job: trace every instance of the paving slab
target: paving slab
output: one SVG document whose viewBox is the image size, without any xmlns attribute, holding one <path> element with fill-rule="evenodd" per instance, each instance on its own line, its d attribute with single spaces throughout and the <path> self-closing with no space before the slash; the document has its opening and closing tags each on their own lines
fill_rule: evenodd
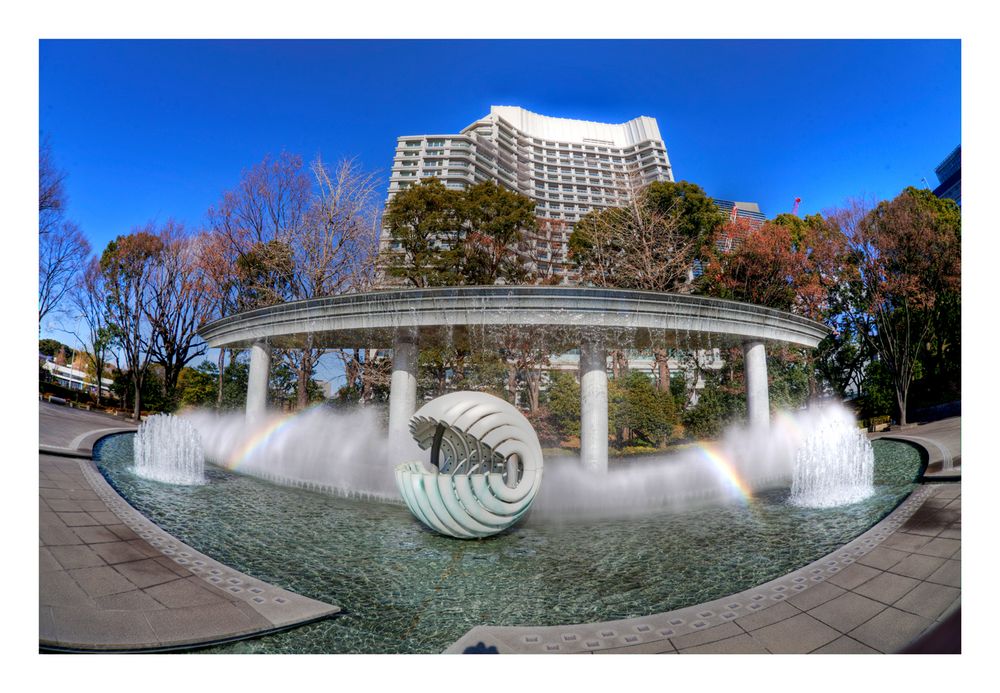
<svg viewBox="0 0 1000 693">
<path fill-rule="evenodd" d="M 948 609 L 960 596 L 960 590 L 954 588 L 928 582 L 923 582 L 897 601 L 893 606 L 898 609 L 918 615 L 928 619 L 935 620 L 942 616 Z"/>
<path fill-rule="evenodd" d="M 89 459 L 94 442 L 111 431 L 133 430 L 97 413 L 72 410 L 42 403 L 40 407 L 39 503 L 39 642 L 42 650 L 133 651 L 184 648 L 273 632 L 338 614 L 339 607 L 304 597 L 231 569 L 172 537 L 131 507 L 111 487 Z M 230 590 L 217 587 L 211 580 L 217 580 Z"/>
<path fill-rule="evenodd" d="M 930 620 L 890 606 L 865 623 L 848 633 L 850 637 L 883 653 L 892 653 L 898 651 L 919 637 L 934 623 Z"/>
<path fill-rule="evenodd" d="M 879 654 L 879 651 L 847 636 L 842 636 L 832 642 L 818 649 L 813 651 L 813 654 Z"/>
<path fill-rule="evenodd" d="M 943 565 L 946 559 L 937 557 L 918 554 L 912 554 L 895 565 L 887 572 L 889 572 L 921 580 L 926 579 Z"/>
<path fill-rule="evenodd" d="M 817 649 L 831 642 L 839 637 L 842 633 L 807 614 L 801 613 L 798 615 L 755 631 L 752 635 L 754 639 L 762 644 L 770 653 L 803 654 Z"/>
<path fill-rule="evenodd" d="M 842 633 L 847 632 L 867 621 L 886 608 L 886 605 L 852 592 L 846 592 L 845 594 L 808 611 L 809 615 L 836 629 Z"/>
<path fill-rule="evenodd" d="M 757 640 L 747 634 L 737 636 L 690 648 L 681 651 L 682 654 L 769 654 L 768 650 Z"/>
</svg>

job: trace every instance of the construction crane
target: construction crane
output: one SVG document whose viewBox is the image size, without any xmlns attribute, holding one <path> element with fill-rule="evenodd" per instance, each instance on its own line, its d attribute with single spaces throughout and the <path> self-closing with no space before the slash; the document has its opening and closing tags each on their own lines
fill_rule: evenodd
<svg viewBox="0 0 1000 693">
<path fill-rule="evenodd" d="M 800 202 L 801 202 L 801 198 L 797 197 L 794 201 L 793 207 L 791 213 L 793 215 L 797 215 L 798 210 Z"/>
</svg>

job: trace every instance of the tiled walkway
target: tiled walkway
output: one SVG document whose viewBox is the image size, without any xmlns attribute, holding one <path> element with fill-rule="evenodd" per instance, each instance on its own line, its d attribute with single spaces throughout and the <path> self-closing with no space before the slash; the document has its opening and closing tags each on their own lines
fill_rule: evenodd
<svg viewBox="0 0 1000 693">
<path fill-rule="evenodd" d="M 113 419 L 89 412 L 80 412 L 42 403 L 40 440 L 46 451 L 40 454 L 39 501 L 39 643 L 43 649 L 94 650 L 134 650 L 167 649 L 228 640 L 278 630 L 332 615 L 340 608 L 297 595 L 228 568 L 168 535 L 122 500 L 90 462 L 90 447 L 99 435 L 92 432 L 122 426 Z M 50 433 L 44 428 L 58 426 Z"/>
<path fill-rule="evenodd" d="M 960 608 L 961 584 L 961 483 L 924 484 L 882 522 L 837 551 L 801 569 L 770 582 L 722 599 L 647 617 L 611 622 L 550 627 L 475 627 L 445 651 L 459 654 L 472 646 L 493 647 L 500 653 L 892 653 L 908 647 L 946 621 L 949 634 L 956 634 L 950 619 Z"/>
</svg>

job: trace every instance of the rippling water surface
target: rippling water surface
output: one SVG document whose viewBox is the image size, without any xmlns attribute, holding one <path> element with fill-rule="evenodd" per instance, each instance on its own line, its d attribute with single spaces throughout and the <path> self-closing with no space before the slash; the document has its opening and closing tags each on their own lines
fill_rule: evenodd
<svg viewBox="0 0 1000 693">
<path fill-rule="evenodd" d="M 104 475 L 131 504 L 169 533 L 198 550 L 238 570 L 303 595 L 342 606 L 344 615 L 264 638 L 213 648 L 209 652 L 439 652 L 475 625 L 553 625 L 634 617 L 665 611 L 721 597 L 767 581 L 816 560 L 859 535 L 893 509 L 912 489 L 921 458 L 913 447 L 893 441 L 874 441 L 876 494 L 862 502 L 829 510 L 789 506 L 787 489 L 770 491 L 740 502 L 673 513 L 665 511 L 637 518 L 565 522 L 529 521 L 489 540 L 463 541 L 434 535 L 415 520 L 404 506 L 336 497 L 272 484 L 207 465 L 205 486 L 174 486 L 140 478 L 131 470 L 133 434 L 106 438 L 94 454 Z"/>
</svg>

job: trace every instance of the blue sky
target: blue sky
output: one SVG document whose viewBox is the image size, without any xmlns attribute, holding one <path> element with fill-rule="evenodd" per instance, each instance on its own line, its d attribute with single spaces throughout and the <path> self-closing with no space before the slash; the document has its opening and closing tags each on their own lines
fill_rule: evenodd
<svg viewBox="0 0 1000 693">
<path fill-rule="evenodd" d="M 455 132 L 488 112 L 491 104 L 518 105 L 546 115 L 611 122 L 647 115 L 657 119 L 677 178 L 696 182 L 717 198 L 757 201 L 768 217 L 790 210 L 794 197 L 801 197 L 800 214 L 822 211 L 860 193 L 890 198 L 907 185 L 937 184 L 933 169 L 961 140 L 961 43 L 957 40 L 524 40 L 150 41 L 46 40 L 40 41 L 39 129 L 51 142 L 56 162 L 67 172 L 68 216 L 78 223 L 98 252 L 110 240 L 140 224 L 174 218 L 194 227 L 202 223 L 206 209 L 263 155 L 284 150 L 331 160 L 352 156 L 387 179 L 397 135 Z"/>
</svg>

